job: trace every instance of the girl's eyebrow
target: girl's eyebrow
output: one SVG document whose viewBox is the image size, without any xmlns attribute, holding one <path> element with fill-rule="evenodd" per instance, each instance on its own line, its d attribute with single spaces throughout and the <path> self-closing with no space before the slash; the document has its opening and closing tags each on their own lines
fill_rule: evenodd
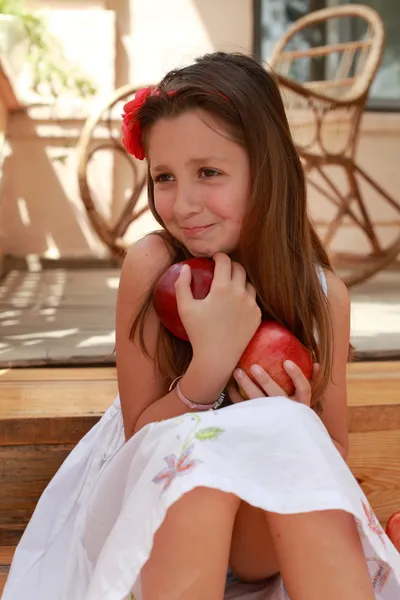
<svg viewBox="0 0 400 600">
<path fill-rule="evenodd" d="M 186 165 L 197 164 L 204 164 L 216 162 L 222 163 L 221 162 L 225 163 L 229 161 L 225 158 L 218 156 L 210 156 L 208 157 L 194 158 L 187 161 Z"/>
<path fill-rule="evenodd" d="M 221 157 L 213 156 L 209 156 L 211 157 L 207 157 L 193 158 L 188 160 L 185 164 L 185 166 L 198 165 L 212 164 L 213 162 L 224 163 L 229 163 L 228 159 Z M 157 173 L 168 172 L 171 168 L 164 164 L 159 164 L 161 165 L 150 166 L 151 173 Z"/>
<path fill-rule="evenodd" d="M 171 169 L 166 165 L 161 165 L 163 164 L 154 166 L 151 166 L 150 164 L 150 170 L 152 174 L 157 174 L 167 172 Z"/>
</svg>

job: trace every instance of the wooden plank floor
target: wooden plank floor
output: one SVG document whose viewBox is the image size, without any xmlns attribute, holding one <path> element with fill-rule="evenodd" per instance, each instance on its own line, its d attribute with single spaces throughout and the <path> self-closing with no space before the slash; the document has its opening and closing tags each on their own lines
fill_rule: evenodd
<svg viewBox="0 0 400 600">
<path fill-rule="evenodd" d="M 21 366 L 100 364 L 114 364 L 114 321 L 116 298 L 120 270 L 111 268 L 95 269 L 79 269 L 51 268 L 39 272 L 11 271 L 0 284 L 0 367 Z M 361 357 L 368 360 L 400 358 L 400 272 L 395 270 L 386 270 L 360 286 L 351 289 L 352 309 L 352 341 Z"/>
<path fill-rule="evenodd" d="M 0 370 L 0 468 L 2 485 L 0 489 L 0 593 L 4 582 L 13 551 L 41 493 L 62 462 L 76 443 L 98 420 L 113 400 L 117 392 L 115 368 L 6 369 Z M 393 512 L 400 509 L 400 362 L 352 363 L 348 368 L 350 451 L 349 465 L 367 494 L 382 525 Z"/>
<path fill-rule="evenodd" d="M 36 272 L 12 271 L 0 284 L 0 329 L 1 333 L 0 354 L 0 366 L 38 366 L 60 362 L 67 364 L 84 364 L 88 362 L 99 362 L 114 363 L 116 359 L 113 355 L 116 294 L 120 273 L 119 269 L 72 269 L 54 268 Z"/>
</svg>

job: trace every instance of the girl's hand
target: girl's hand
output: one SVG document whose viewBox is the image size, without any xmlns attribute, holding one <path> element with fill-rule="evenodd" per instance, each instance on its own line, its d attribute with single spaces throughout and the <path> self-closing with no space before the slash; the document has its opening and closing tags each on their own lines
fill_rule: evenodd
<svg viewBox="0 0 400 600">
<path fill-rule="evenodd" d="M 258 365 L 254 365 L 250 369 L 253 377 L 257 384 L 252 381 L 243 370 L 236 369 L 234 373 L 234 377 L 238 385 L 244 392 L 249 399 L 265 396 L 288 396 L 274 381 L 265 370 Z M 285 361 L 283 365 L 287 373 L 291 378 L 295 387 L 295 394 L 289 398 L 305 405 L 311 407 L 312 390 L 319 373 L 319 364 L 315 363 L 313 366 L 312 378 L 309 382 L 299 367 L 291 361 Z M 238 391 L 233 389 L 235 387 L 230 384 L 228 390 L 232 402 L 244 401 L 242 397 Z"/>
<path fill-rule="evenodd" d="M 256 302 L 256 292 L 253 286 L 248 282 L 245 270 L 239 263 L 233 262 L 226 254 L 218 253 L 214 256 L 215 266 L 214 276 L 209 294 L 202 300 L 194 300 L 190 287 L 191 277 L 190 267 L 185 264 L 175 285 L 178 311 L 192 346 L 194 360 L 198 357 L 201 363 L 231 373 L 248 343 L 253 336 L 261 322 L 261 311 Z M 206 378 L 208 373 L 203 373 Z"/>
</svg>

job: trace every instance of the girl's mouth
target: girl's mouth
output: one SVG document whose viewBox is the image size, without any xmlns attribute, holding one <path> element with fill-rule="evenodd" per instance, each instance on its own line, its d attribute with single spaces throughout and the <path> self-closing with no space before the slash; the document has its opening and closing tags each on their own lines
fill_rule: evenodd
<svg viewBox="0 0 400 600">
<path fill-rule="evenodd" d="M 182 230 L 185 236 L 188 237 L 196 237 L 207 231 L 212 227 L 213 227 L 213 224 L 209 224 L 211 225 L 202 226 L 187 228 L 183 228 Z"/>
</svg>

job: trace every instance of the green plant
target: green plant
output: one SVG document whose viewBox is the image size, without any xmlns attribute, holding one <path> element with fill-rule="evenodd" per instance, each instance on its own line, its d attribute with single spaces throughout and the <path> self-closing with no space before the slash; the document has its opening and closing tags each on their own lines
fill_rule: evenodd
<svg viewBox="0 0 400 600">
<path fill-rule="evenodd" d="M 97 90 L 92 82 L 81 73 L 80 69 L 71 64 L 66 57 L 62 46 L 59 40 L 49 32 L 46 22 L 43 16 L 26 10 L 22 0 L 0 0 L 0 14 L 13 16 L 21 23 L 29 44 L 28 53 L 28 58 L 32 68 L 32 89 L 39 94 L 48 93 L 55 98 L 59 97 L 63 91 L 68 90 L 82 97 L 94 96 Z"/>
</svg>

